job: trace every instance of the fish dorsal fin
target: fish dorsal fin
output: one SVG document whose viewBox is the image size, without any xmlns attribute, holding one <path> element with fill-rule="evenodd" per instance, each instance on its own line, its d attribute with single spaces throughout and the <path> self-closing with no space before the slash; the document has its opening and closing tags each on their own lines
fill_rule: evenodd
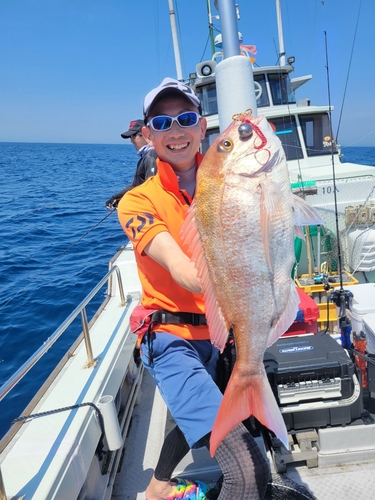
<svg viewBox="0 0 375 500">
<path fill-rule="evenodd" d="M 210 334 L 212 344 L 222 352 L 227 341 L 229 329 L 221 309 L 216 299 L 213 286 L 209 276 L 208 268 L 201 241 L 198 228 L 195 217 L 195 206 L 194 201 L 187 213 L 186 218 L 181 229 L 180 234 L 184 244 L 188 246 L 189 251 L 191 255 L 191 259 L 194 263 L 197 270 L 197 275 L 202 287 L 202 291 L 204 296 L 205 308 L 205 313 Z"/>
<path fill-rule="evenodd" d="M 274 343 L 283 333 L 285 333 L 295 320 L 297 316 L 298 308 L 300 301 L 295 282 L 290 278 L 290 291 L 288 301 L 284 310 L 280 317 L 276 322 L 271 328 L 267 343 L 268 347 Z"/>
<path fill-rule="evenodd" d="M 315 208 L 311 206 L 303 199 L 296 195 L 293 195 L 294 221 L 296 236 L 302 239 L 305 239 L 302 228 L 302 226 L 317 225 L 324 225 L 324 222 Z"/>
</svg>

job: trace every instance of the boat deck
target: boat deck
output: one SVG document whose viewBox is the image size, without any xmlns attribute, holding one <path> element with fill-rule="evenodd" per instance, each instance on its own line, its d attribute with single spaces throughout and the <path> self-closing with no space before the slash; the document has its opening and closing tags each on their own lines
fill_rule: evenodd
<svg viewBox="0 0 375 500">
<path fill-rule="evenodd" d="M 317 454 L 318 466 L 306 460 L 310 453 L 294 446 L 293 462 L 287 464 L 285 473 L 278 474 L 269 450 L 267 453 L 270 459 L 273 479 L 286 477 L 303 486 L 318 500 L 330 500 L 334 498 L 343 498 L 347 500 L 368 499 L 372 498 L 375 490 L 375 424 L 365 426 L 329 428 L 319 430 L 318 444 L 327 450 L 320 450 Z M 112 500 L 145 500 L 145 490 L 152 476 L 164 438 L 172 423 L 166 407 L 157 390 L 149 374 L 145 371 L 141 389 L 141 402 L 134 410 L 131 426 L 125 445 L 124 455 L 113 490 Z M 214 484 L 221 474 L 216 461 L 210 457 L 206 449 L 191 451 L 178 466 L 174 475 L 198 479 Z M 338 450 L 336 454 L 327 448 L 334 446 L 337 441 L 342 443 L 348 440 L 348 450 Z M 286 488 L 284 497 L 278 489 L 278 498 L 292 498 Z M 257 443 L 262 446 L 263 439 Z M 273 498 L 272 494 L 266 498 Z M 298 461 L 301 456 L 304 460 Z M 275 460 L 280 462 L 280 458 Z"/>
</svg>

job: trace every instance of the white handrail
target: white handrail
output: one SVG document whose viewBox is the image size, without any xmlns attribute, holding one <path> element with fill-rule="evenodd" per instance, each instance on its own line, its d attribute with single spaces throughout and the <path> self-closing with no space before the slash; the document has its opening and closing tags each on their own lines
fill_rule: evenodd
<svg viewBox="0 0 375 500">
<path fill-rule="evenodd" d="M 0 388 L 0 402 L 10 392 L 49 349 L 53 345 L 79 314 L 81 314 L 84 335 L 88 360 L 87 366 L 91 366 L 93 362 L 93 358 L 89 333 L 89 329 L 86 314 L 85 307 L 115 272 L 117 277 L 121 302 L 120 305 L 124 306 L 126 302 L 124 294 L 120 271 L 118 267 L 114 266 L 68 317 L 43 344 L 4 384 Z"/>
</svg>

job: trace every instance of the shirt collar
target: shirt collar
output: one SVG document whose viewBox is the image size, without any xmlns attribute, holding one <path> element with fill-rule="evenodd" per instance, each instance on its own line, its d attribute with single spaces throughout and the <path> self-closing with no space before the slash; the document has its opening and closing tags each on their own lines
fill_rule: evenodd
<svg viewBox="0 0 375 500">
<path fill-rule="evenodd" d="M 137 155 L 141 157 L 142 159 L 145 156 L 150 149 L 154 149 L 152 145 L 151 147 L 149 144 L 147 144 L 143 146 L 137 151 Z"/>
<path fill-rule="evenodd" d="M 158 174 L 160 178 L 162 184 L 164 188 L 170 191 L 175 192 L 179 192 L 180 190 L 177 177 L 175 172 L 170 165 L 166 162 L 162 162 L 158 157 L 156 160 L 158 170 Z M 198 168 L 201 163 L 203 159 L 203 155 L 198 152 L 195 157 L 195 163 Z"/>
</svg>

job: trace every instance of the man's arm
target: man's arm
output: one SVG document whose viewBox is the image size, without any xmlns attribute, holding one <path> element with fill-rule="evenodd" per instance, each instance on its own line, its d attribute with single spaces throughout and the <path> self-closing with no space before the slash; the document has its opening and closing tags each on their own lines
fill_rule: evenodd
<svg viewBox="0 0 375 500">
<path fill-rule="evenodd" d="M 170 272 L 171 276 L 179 285 L 188 290 L 195 293 L 201 293 L 201 286 L 197 276 L 197 272 L 193 262 L 191 262 L 189 258 L 181 249 L 177 243 L 169 233 L 165 231 L 157 234 L 147 246 L 145 247 L 144 252 L 153 259 Z"/>
<path fill-rule="evenodd" d="M 156 174 L 157 170 L 156 164 L 156 160 L 157 156 L 155 150 L 152 149 L 147 152 L 145 156 L 138 161 L 136 170 L 132 184 L 134 187 L 141 184 L 150 177 Z"/>
</svg>

